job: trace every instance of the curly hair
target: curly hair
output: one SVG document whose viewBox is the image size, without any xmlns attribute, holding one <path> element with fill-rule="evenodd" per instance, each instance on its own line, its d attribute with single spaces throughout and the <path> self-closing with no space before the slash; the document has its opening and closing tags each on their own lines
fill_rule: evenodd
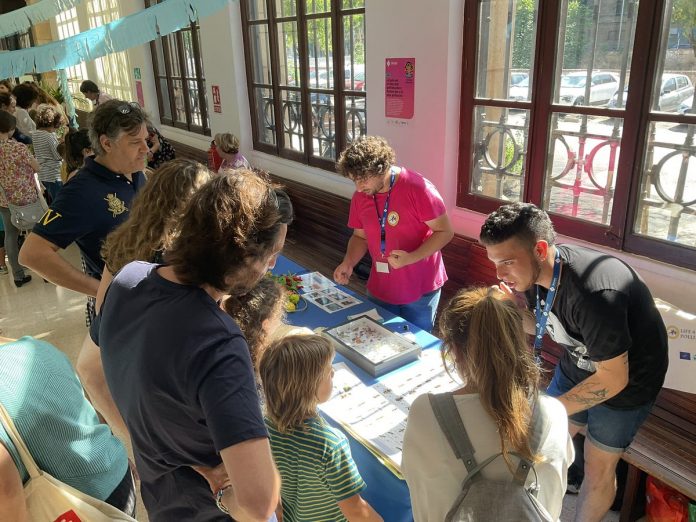
<svg viewBox="0 0 696 522">
<path fill-rule="evenodd" d="M 555 244 L 556 236 L 553 225 L 547 213 L 535 205 L 530 203 L 515 202 L 501 206 L 495 211 L 489 214 L 481 228 L 479 240 L 483 245 L 495 245 L 503 242 L 514 236 L 532 249 L 538 240 L 545 240 L 550 245 Z"/>
<path fill-rule="evenodd" d="M 512 463 L 509 457 L 509 449 L 534 462 L 538 457 L 532 454 L 529 442 L 529 427 L 532 410 L 530 399 L 537 400 L 540 371 L 534 360 L 523 329 L 522 313 L 515 303 L 496 288 L 481 287 L 458 291 L 443 311 L 439 323 L 440 335 L 443 340 L 442 357 L 445 368 L 451 362 L 462 379 L 479 393 L 481 404 L 497 425 L 504 459 L 512 472 Z"/>
<path fill-rule="evenodd" d="M 262 353 L 259 364 L 259 370 L 266 398 L 266 413 L 280 433 L 289 433 L 302 426 L 305 420 L 318 417 L 317 407 L 319 401 L 317 395 L 323 376 L 330 370 L 335 350 L 330 340 L 318 335 L 290 335 L 274 342 Z"/>
<path fill-rule="evenodd" d="M 217 148 L 224 153 L 231 154 L 237 154 L 239 151 L 239 141 L 237 137 L 231 133 L 217 133 L 214 138 L 214 142 Z"/>
<path fill-rule="evenodd" d="M 47 103 L 42 103 L 37 107 L 35 115 L 35 121 L 38 128 L 57 128 L 61 125 L 63 114 L 54 106 Z"/>
<path fill-rule="evenodd" d="M 283 287 L 268 277 L 263 277 L 257 285 L 244 295 L 227 297 L 223 302 L 222 306 L 226 313 L 234 319 L 246 338 L 254 368 L 258 369 L 258 361 L 270 339 L 270 332 L 265 331 L 264 321 L 274 322 L 282 320 L 285 314 L 285 305 L 287 293 Z"/>
<path fill-rule="evenodd" d="M 187 204 L 196 191 L 210 179 L 210 174 L 205 166 L 195 161 L 184 159 L 177 159 L 166 163 L 152 174 L 144 188 L 136 196 L 127 220 L 107 236 L 101 250 L 102 256 L 109 271 L 114 274 L 129 262 L 136 260 L 152 261 L 157 254 L 170 248 L 177 234 L 177 226 Z"/>
<path fill-rule="evenodd" d="M 338 160 L 337 165 L 338 172 L 342 175 L 356 181 L 362 180 L 366 178 L 384 174 L 394 165 L 396 158 L 394 151 L 384 138 L 377 136 L 362 136 L 350 144 L 341 154 Z"/>
<path fill-rule="evenodd" d="M 289 225 L 293 218 L 292 204 L 286 193 L 274 187 L 269 180 L 249 170 L 240 169 L 232 173 L 226 173 L 215 177 L 195 194 L 181 218 L 180 233 L 167 254 L 167 260 L 180 280 L 186 284 L 199 286 L 205 284 L 229 293 L 227 278 L 252 262 L 269 256 L 278 239 L 282 225 Z"/>
</svg>

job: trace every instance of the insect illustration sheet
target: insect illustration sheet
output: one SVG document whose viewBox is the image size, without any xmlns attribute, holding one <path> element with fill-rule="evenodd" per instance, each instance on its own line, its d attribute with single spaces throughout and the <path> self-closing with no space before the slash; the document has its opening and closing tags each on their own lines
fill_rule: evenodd
<svg viewBox="0 0 696 522">
<path fill-rule="evenodd" d="M 312 273 L 302 274 L 301 276 L 305 293 L 313 292 L 327 289 L 335 287 L 335 283 L 330 279 L 319 272 L 310 272 Z"/>
<path fill-rule="evenodd" d="M 400 471 L 403 440 L 409 408 L 415 398 L 424 393 L 436 393 L 454 390 L 462 385 L 450 378 L 444 370 L 437 350 L 425 350 L 419 361 L 387 376 L 372 386 L 365 385 L 350 369 L 345 363 L 334 364 L 334 391 L 330 400 L 320 406 L 321 410 L 345 427 L 355 438 L 382 457 L 396 470 Z"/>
<path fill-rule="evenodd" d="M 303 294 L 304 299 L 312 303 L 329 313 L 333 313 L 361 303 L 360 300 L 333 286 L 333 287 L 310 291 Z"/>
</svg>

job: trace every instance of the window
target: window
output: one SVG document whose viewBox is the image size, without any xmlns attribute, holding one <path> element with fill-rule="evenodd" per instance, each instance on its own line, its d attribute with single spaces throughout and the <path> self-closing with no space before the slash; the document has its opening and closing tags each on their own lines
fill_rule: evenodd
<svg viewBox="0 0 696 522">
<path fill-rule="evenodd" d="M 130 73 L 131 69 L 127 53 L 123 51 L 109 54 L 94 60 L 97 77 L 88 79 L 95 81 L 101 90 L 115 98 L 126 100 L 132 99 L 132 90 Z M 98 27 L 120 19 L 121 15 L 118 0 L 91 0 L 87 5 L 87 13 L 90 29 Z"/>
<path fill-rule="evenodd" d="M 241 5 L 254 147 L 259 150 L 333 171 L 337 154 L 353 139 L 366 133 L 366 104 L 364 0 L 242 0 Z"/>
<path fill-rule="evenodd" d="M 466 3 L 461 122 L 462 145 L 460 152 L 457 205 L 488 213 L 506 201 L 532 201 L 550 212 L 560 233 L 694 269 L 696 264 L 696 115 L 693 84 L 696 79 L 696 38 L 674 45 L 674 35 L 692 35 L 696 4 L 691 0 L 561 0 L 549 3 L 536 0 L 486 0 Z"/>
<path fill-rule="evenodd" d="M 65 71 L 67 76 L 69 89 L 73 96 L 73 100 L 79 100 L 79 108 L 83 110 L 91 110 L 91 104 L 80 92 L 79 88 L 83 80 L 87 79 L 86 63 L 82 62 L 74 66 L 67 67 Z M 74 7 L 64 11 L 55 17 L 58 38 L 62 40 L 80 33 L 77 9 Z"/>
<path fill-rule="evenodd" d="M 150 42 L 161 123 L 205 135 L 210 135 L 210 127 L 207 109 L 206 86 L 201 58 L 200 27 L 197 21 L 190 26 Z M 158 3 L 162 0 L 148 0 L 148 7 Z"/>
</svg>

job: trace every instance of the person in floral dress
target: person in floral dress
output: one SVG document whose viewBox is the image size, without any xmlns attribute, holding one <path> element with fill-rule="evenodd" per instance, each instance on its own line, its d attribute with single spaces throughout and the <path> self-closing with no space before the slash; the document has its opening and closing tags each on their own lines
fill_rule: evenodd
<svg viewBox="0 0 696 522">
<path fill-rule="evenodd" d="M 38 194 L 34 174 L 40 168 L 37 160 L 31 155 L 27 146 L 11 139 L 16 127 L 16 118 L 8 112 L 0 111 L 0 189 L 0 212 L 5 230 L 5 247 L 16 287 L 20 287 L 31 280 L 31 276 L 26 274 L 18 259 L 18 239 L 19 231 L 12 222 L 7 202 L 18 206 L 27 205 L 37 200 Z"/>
</svg>

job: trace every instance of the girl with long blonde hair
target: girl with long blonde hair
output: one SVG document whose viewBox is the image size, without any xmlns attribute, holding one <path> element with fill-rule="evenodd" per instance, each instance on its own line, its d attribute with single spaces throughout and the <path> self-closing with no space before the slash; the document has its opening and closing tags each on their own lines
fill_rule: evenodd
<svg viewBox="0 0 696 522">
<path fill-rule="evenodd" d="M 490 479 L 510 480 L 519 460 L 518 455 L 534 463 L 539 489 L 538 500 L 556 520 L 560 514 L 566 483 L 567 466 L 573 461 L 572 444 L 569 437 L 565 409 L 558 400 L 538 394 L 540 374 L 522 326 L 522 313 L 510 298 L 495 287 L 459 291 L 443 311 L 439 321 L 443 341 L 442 356 L 445 368 L 452 366 L 465 385 L 453 393 L 456 406 L 475 451 L 474 458 L 478 464 L 500 452 L 504 458 L 495 460 L 481 472 Z M 411 407 L 404 439 L 402 470 L 410 489 L 415 520 L 444 520 L 458 495 L 467 471 L 463 463 L 456 458 L 436 420 L 427 394 L 417 398 Z M 536 407 L 536 414 L 548 419 L 549 430 L 542 438 L 537 451 L 533 452 L 530 445 L 532 413 Z M 535 475 L 530 473 L 527 481 L 535 481 Z"/>
</svg>

